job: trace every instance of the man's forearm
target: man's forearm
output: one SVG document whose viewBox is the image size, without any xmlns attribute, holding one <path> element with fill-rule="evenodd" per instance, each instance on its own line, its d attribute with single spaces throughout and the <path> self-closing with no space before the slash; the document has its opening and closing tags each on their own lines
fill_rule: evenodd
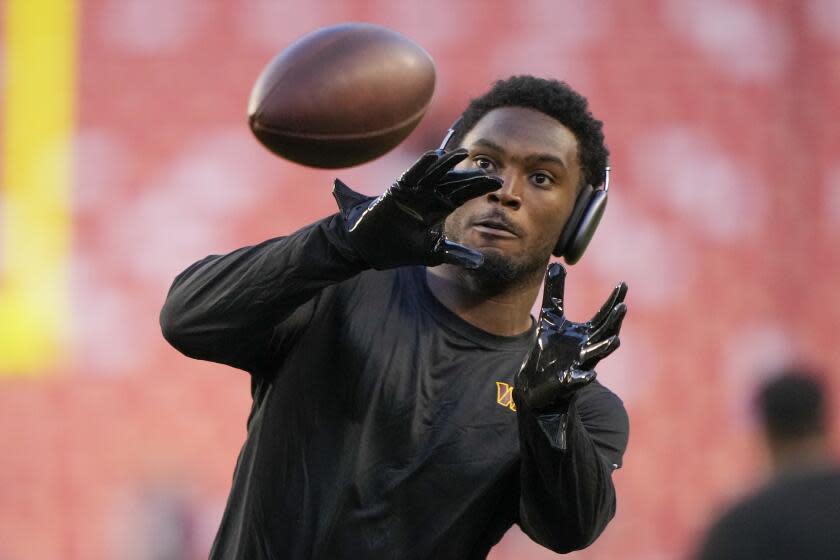
<svg viewBox="0 0 840 560">
<path fill-rule="evenodd" d="M 581 549 L 592 543 L 602 532 L 615 513 L 615 490 L 611 478 L 612 468 L 603 457 L 582 422 L 573 403 L 564 414 L 538 416 L 525 410 L 519 409 L 521 461 L 520 526 L 535 541 L 557 552 L 563 553 Z M 564 449 L 559 445 L 564 438 Z"/>
<path fill-rule="evenodd" d="M 346 234 L 337 216 L 331 216 L 287 236 L 268 240 L 258 245 L 242 248 L 225 255 L 208 257 L 192 265 L 175 278 L 161 312 L 160 321 L 165 338 L 180 351 L 191 357 L 225 363 L 244 369 L 254 369 L 254 356 L 266 354 L 273 328 L 325 287 L 345 280 L 361 272 L 365 266 L 346 242 Z"/>
</svg>

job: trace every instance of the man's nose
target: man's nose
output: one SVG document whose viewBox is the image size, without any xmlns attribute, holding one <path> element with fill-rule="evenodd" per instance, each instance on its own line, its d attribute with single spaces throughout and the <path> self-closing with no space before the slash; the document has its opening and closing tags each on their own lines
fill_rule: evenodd
<svg viewBox="0 0 840 560">
<path fill-rule="evenodd" d="M 522 201 L 520 191 L 519 179 L 512 173 L 508 173 L 503 175 L 499 175 L 503 180 L 503 184 L 501 188 L 487 194 L 488 200 L 493 203 L 497 203 L 509 208 L 516 210 L 521 206 Z"/>
</svg>

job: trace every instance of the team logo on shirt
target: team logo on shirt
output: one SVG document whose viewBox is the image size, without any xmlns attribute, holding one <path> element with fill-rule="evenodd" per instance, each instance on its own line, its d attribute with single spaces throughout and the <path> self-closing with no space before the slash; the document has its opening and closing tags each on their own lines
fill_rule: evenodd
<svg viewBox="0 0 840 560">
<path fill-rule="evenodd" d="M 513 398 L 513 393 L 514 387 L 507 383 L 498 381 L 496 382 L 497 390 L 497 404 L 510 409 L 515 412 L 516 408 Z"/>
</svg>

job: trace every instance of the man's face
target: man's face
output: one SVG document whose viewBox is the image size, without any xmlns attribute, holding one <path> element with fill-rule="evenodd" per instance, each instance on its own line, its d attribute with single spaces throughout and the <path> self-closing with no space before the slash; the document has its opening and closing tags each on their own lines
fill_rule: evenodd
<svg viewBox="0 0 840 560">
<path fill-rule="evenodd" d="M 488 112 L 465 137 L 461 145 L 469 151 L 469 156 L 458 168 L 475 167 L 484 169 L 490 174 L 499 176 L 505 181 L 501 189 L 471 200 L 454 211 L 444 223 L 447 238 L 482 252 L 490 263 L 523 273 L 544 267 L 574 206 L 582 173 L 578 159 L 578 141 L 570 130 L 553 118 L 536 110 L 519 107 L 502 107 Z"/>
</svg>

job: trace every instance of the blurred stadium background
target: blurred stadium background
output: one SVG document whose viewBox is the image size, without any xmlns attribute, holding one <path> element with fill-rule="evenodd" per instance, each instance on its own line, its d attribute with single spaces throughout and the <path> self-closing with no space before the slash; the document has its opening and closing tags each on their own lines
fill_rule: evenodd
<svg viewBox="0 0 840 560">
<path fill-rule="evenodd" d="M 770 367 L 792 359 L 802 359 L 824 370 L 835 400 L 840 394 L 840 301 L 836 286 L 840 269 L 840 3 L 834 0 L 523 0 L 473 1 L 315 0 L 308 2 L 253 0 L 3 0 L 0 21 L 0 148 L 0 560 L 205 559 L 226 498 L 249 407 L 248 375 L 228 368 L 185 359 L 164 343 L 157 324 L 159 308 L 174 275 L 196 259 L 283 234 L 335 210 L 329 189 L 335 175 L 365 192 L 377 193 L 440 136 L 467 101 L 499 78 L 523 72 L 563 79 L 589 97 L 594 113 L 603 120 L 614 167 L 610 208 L 588 254 L 570 275 L 570 316 L 584 318 L 620 278 L 631 285 L 622 349 L 601 368 L 600 379 L 624 399 L 631 417 L 631 438 L 623 469 L 617 472 L 618 515 L 598 542 L 572 558 L 672 559 L 686 557 L 712 514 L 762 481 L 764 467 L 750 414 L 751 391 Z M 414 38 L 432 54 L 440 74 L 433 105 L 420 127 L 398 149 L 370 165 L 332 172 L 307 169 L 273 157 L 250 136 L 244 113 L 251 85 L 266 61 L 296 38 L 319 26 L 349 20 L 381 23 Z M 514 528 L 490 555 L 493 560 L 554 558 Z"/>
</svg>

